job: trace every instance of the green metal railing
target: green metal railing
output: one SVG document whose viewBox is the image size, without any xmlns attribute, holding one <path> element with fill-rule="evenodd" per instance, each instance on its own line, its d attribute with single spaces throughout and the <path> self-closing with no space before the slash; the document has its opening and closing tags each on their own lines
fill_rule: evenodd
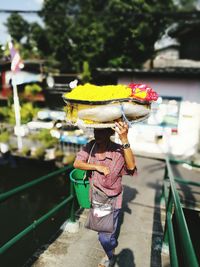
<svg viewBox="0 0 200 267">
<path fill-rule="evenodd" d="M 200 165 L 193 162 L 195 161 L 191 160 L 182 160 L 171 157 L 168 157 L 170 162 L 170 163 L 177 164 L 187 164 L 192 167 L 200 168 Z M 138 154 L 138 156 L 136 153 L 137 158 L 138 157 L 149 159 L 155 160 L 159 161 L 164 162 L 166 161 L 165 157 L 159 157 L 147 155 L 142 155 Z"/>
<path fill-rule="evenodd" d="M 170 256 L 170 260 L 171 266 L 175 267 L 179 267 L 177 251 L 173 225 L 172 219 L 175 214 L 177 225 L 177 230 L 180 237 L 180 245 L 183 252 L 183 258 L 186 266 L 195 267 L 199 266 L 190 235 L 183 211 L 178 193 L 176 189 L 176 182 L 180 183 L 189 184 L 193 185 L 200 186 L 199 183 L 186 180 L 174 177 L 170 163 L 172 161 L 168 159 L 170 158 L 166 158 L 166 164 L 164 178 L 164 192 L 166 207 L 166 220 L 164 236 L 164 246 L 169 247 Z M 172 162 L 176 164 L 185 163 L 185 161 L 173 160 Z M 190 164 L 196 167 L 200 165 Z"/>
<path fill-rule="evenodd" d="M 70 214 L 70 221 L 75 222 L 74 200 L 75 200 L 73 184 L 70 181 L 70 195 L 65 199 L 54 207 L 40 218 L 36 220 L 31 224 L 4 244 L 4 245 L 0 247 L 0 255 L 2 254 L 17 242 L 30 232 L 32 231 L 38 226 L 45 221 L 71 201 Z M 59 174 L 65 173 L 71 169 L 72 167 L 70 164 L 69 166 L 61 168 L 62 169 L 57 170 L 39 178 L 10 190 L 4 193 L 0 194 L 0 202 L 2 202 L 11 197 L 25 190 L 26 189 L 31 188 L 36 185 L 56 176 Z"/>
</svg>

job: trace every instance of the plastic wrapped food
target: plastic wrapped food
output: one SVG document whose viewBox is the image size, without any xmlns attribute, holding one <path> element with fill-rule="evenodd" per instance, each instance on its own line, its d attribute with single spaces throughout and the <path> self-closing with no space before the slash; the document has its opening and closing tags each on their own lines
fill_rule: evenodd
<svg viewBox="0 0 200 267">
<path fill-rule="evenodd" d="M 122 117 L 122 112 L 124 111 L 125 116 L 126 116 L 131 119 L 134 119 L 138 117 L 145 116 L 149 114 L 150 110 L 147 105 L 140 105 L 133 103 L 129 103 L 123 102 L 125 103 L 117 103 L 113 104 L 101 105 L 93 107 L 91 107 L 78 111 L 78 117 L 83 120 L 91 120 L 97 122 L 107 122 L 116 120 Z"/>
</svg>

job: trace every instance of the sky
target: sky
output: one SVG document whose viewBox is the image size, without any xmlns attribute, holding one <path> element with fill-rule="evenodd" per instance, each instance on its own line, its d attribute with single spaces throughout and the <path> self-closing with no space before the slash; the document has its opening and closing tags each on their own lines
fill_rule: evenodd
<svg viewBox="0 0 200 267">
<path fill-rule="evenodd" d="M 0 10 L 4 9 L 9 10 L 40 10 L 42 6 L 43 0 L 0 0 Z M 8 41 L 9 37 L 7 30 L 4 24 L 9 16 L 9 14 L 7 13 L 0 13 L 0 44 L 4 44 Z M 35 14 L 23 14 L 24 19 L 25 19 L 30 22 L 36 21 L 40 23 L 41 23 L 41 19 Z"/>
</svg>

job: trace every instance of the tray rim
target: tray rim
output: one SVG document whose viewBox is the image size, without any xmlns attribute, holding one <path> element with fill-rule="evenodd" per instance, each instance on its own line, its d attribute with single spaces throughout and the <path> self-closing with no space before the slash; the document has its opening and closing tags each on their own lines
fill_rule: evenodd
<svg viewBox="0 0 200 267">
<path fill-rule="evenodd" d="M 145 105 L 149 105 L 153 102 L 151 101 L 147 101 L 134 98 L 133 97 L 125 98 L 116 99 L 108 100 L 93 101 L 87 100 L 81 100 L 66 98 L 63 93 L 62 97 L 64 101 L 66 104 L 71 103 L 81 104 L 92 105 L 103 105 L 111 103 L 122 102 L 134 102 L 138 104 Z"/>
<path fill-rule="evenodd" d="M 77 123 L 78 122 L 73 123 L 69 120 L 66 120 L 66 123 L 69 125 L 77 126 L 79 128 L 83 127 L 84 128 L 110 128 L 115 127 L 115 123 L 114 122 L 102 123 L 97 123 L 87 124 L 82 121 L 84 120 L 81 120 L 81 124 Z M 130 122 L 132 126 L 136 123 L 142 122 L 148 119 L 150 115 L 150 113 L 144 116 L 140 117 L 138 117 L 138 118 L 134 120 L 130 120 L 129 122 Z"/>
</svg>

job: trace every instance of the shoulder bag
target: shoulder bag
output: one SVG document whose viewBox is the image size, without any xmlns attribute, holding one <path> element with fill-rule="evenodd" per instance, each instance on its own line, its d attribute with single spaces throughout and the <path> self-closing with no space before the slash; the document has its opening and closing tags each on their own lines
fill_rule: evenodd
<svg viewBox="0 0 200 267">
<path fill-rule="evenodd" d="M 99 232 L 103 232 L 112 233 L 114 229 L 114 209 L 116 201 L 116 197 L 110 197 L 106 195 L 103 191 L 94 186 L 93 182 L 92 180 L 91 193 L 91 206 L 85 225 L 86 228 Z"/>
</svg>

